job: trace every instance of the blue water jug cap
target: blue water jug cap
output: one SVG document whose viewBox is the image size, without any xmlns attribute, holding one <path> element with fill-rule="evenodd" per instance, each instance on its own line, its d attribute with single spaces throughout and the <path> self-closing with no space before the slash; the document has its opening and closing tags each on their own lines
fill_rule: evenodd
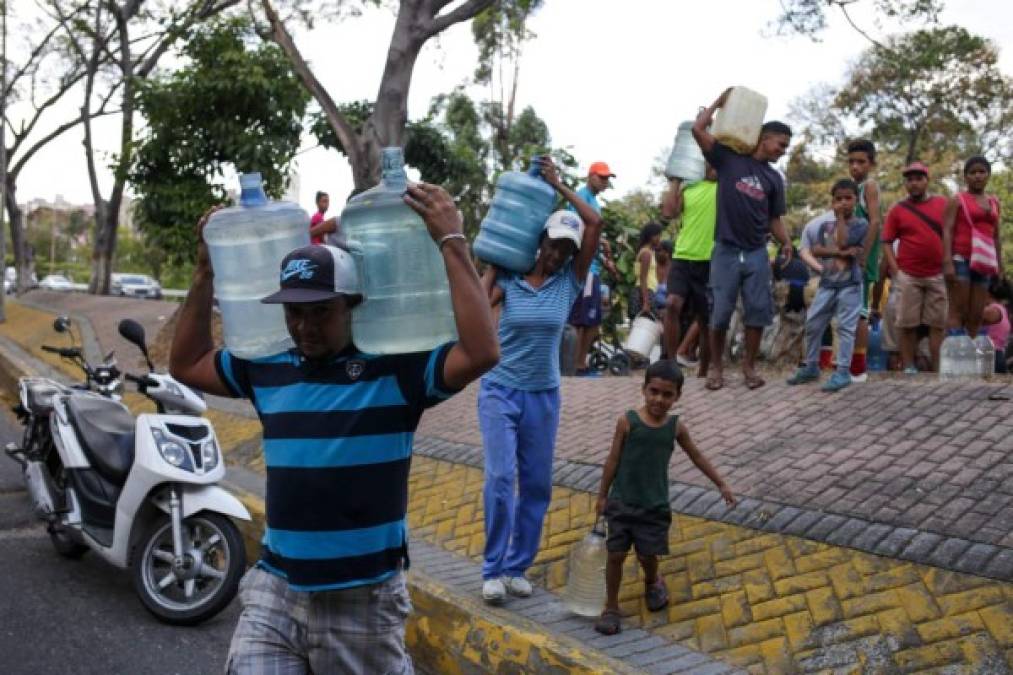
<svg viewBox="0 0 1013 675">
<path fill-rule="evenodd" d="M 267 197 L 263 189 L 262 176 L 259 172 L 248 173 L 240 174 L 240 184 L 241 190 L 239 203 L 245 207 L 253 207 L 266 205 L 268 201 Z"/>
<path fill-rule="evenodd" d="M 540 157 L 535 156 L 531 158 L 531 160 L 529 168 L 527 172 L 528 175 L 534 177 L 544 179 L 541 173 L 541 166 L 539 161 Z"/>
<path fill-rule="evenodd" d="M 399 188 L 403 191 L 407 186 L 407 176 L 404 166 L 404 156 L 402 148 L 397 146 L 392 146 L 383 148 L 381 154 L 381 164 L 382 182 L 390 188 Z"/>
</svg>

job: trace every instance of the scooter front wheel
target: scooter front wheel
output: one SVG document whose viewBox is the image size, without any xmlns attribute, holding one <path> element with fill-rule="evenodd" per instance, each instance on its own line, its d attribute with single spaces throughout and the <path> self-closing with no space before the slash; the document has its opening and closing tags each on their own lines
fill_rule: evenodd
<svg viewBox="0 0 1013 675">
<path fill-rule="evenodd" d="M 138 543 L 131 567 L 135 589 L 145 607 L 161 621 L 178 625 L 195 625 L 213 617 L 225 608 L 235 595 L 245 567 L 245 550 L 240 531 L 230 519 L 215 513 L 201 512 L 182 521 L 183 555 L 178 559 L 174 556 L 171 520 L 168 516 L 158 517 L 148 528 Z"/>
</svg>

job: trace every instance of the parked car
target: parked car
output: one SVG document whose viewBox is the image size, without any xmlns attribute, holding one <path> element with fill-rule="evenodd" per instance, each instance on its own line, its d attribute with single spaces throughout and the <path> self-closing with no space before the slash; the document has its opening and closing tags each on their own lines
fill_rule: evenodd
<svg viewBox="0 0 1013 675">
<path fill-rule="evenodd" d="M 39 287 L 46 290 L 68 292 L 73 290 L 73 284 L 68 278 L 62 275 L 46 275 L 39 284 Z"/>
<path fill-rule="evenodd" d="M 149 276 L 141 274 L 135 274 L 113 273 L 111 277 L 110 290 L 111 294 L 127 297 L 161 299 L 163 294 L 160 284 Z"/>
<path fill-rule="evenodd" d="M 16 271 L 14 267 L 10 266 L 5 268 L 4 275 L 4 292 L 10 294 L 14 292 L 16 287 Z M 31 288 L 37 288 L 39 284 L 37 277 L 33 271 L 28 287 Z"/>
</svg>

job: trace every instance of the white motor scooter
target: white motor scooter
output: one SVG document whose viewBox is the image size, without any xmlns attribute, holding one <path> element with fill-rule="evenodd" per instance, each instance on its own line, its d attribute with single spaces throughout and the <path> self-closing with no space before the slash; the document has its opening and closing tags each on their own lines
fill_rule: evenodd
<svg viewBox="0 0 1013 675">
<path fill-rule="evenodd" d="M 21 402 L 16 411 L 26 427 L 21 447 L 10 443 L 6 452 L 21 464 L 37 513 L 45 522 L 58 553 L 74 559 L 90 549 L 115 566 L 131 570 L 135 589 L 145 607 L 163 622 L 188 625 L 202 622 L 224 609 L 235 595 L 246 562 L 243 539 L 232 519 L 250 520 L 250 514 L 238 499 L 217 484 L 225 477 L 224 461 L 210 422 L 198 416 L 207 409 L 200 396 L 166 374 L 155 373 L 146 348 L 143 327 L 128 318 L 119 324 L 120 334 L 142 350 L 151 372 L 143 376 L 124 374 L 125 379 L 136 383 L 139 391 L 157 404 L 158 413 L 134 416 L 116 399 L 119 372 L 109 357 L 103 366 L 93 368 L 85 361 L 79 348 L 46 348 L 81 365 L 87 376 L 83 386 L 75 389 L 44 378 L 22 378 L 19 384 Z M 67 320 L 57 319 L 57 330 L 66 330 Z M 103 374 L 103 382 L 96 382 L 95 373 Z"/>
</svg>

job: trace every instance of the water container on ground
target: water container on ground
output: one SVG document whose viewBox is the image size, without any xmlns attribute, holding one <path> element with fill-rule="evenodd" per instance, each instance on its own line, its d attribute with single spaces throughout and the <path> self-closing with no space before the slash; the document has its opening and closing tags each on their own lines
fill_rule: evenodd
<svg viewBox="0 0 1013 675">
<path fill-rule="evenodd" d="M 348 246 L 357 260 L 365 301 L 353 310 L 352 331 L 353 342 L 363 352 L 373 354 L 409 353 L 430 350 L 457 337 L 445 266 L 441 253 L 420 216 L 403 202 L 403 196 L 408 187 L 402 148 L 389 147 L 382 150 L 382 175 L 380 184 L 348 200 L 340 218 L 348 240 Z"/>
<path fill-rule="evenodd" d="M 678 178 L 687 183 L 703 180 L 705 173 L 705 159 L 692 134 L 693 121 L 684 121 L 679 126 L 665 170 L 665 175 L 670 178 Z"/>
<path fill-rule="evenodd" d="M 765 96 L 742 86 L 737 86 L 732 88 L 726 102 L 717 112 L 711 130 L 712 135 L 719 141 L 740 154 L 751 154 L 755 148 L 758 141 L 767 106 L 767 100 Z"/>
<path fill-rule="evenodd" d="M 482 222 L 480 231 L 474 243 L 473 250 L 475 257 L 504 269 L 523 274 L 531 270 L 534 264 L 542 230 L 556 203 L 556 191 L 540 177 L 540 167 L 533 161 L 528 172 L 507 171 L 500 176 L 489 210 Z"/>
<path fill-rule="evenodd" d="M 984 330 L 975 338 L 974 342 L 976 349 L 976 371 L 979 378 L 986 379 L 991 379 L 994 374 L 995 366 L 995 351 L 993 343 Z"/>
<path fill-rule="evenodd" d="M 888 355 L 882 346 L 882 328 L 881 321 L 871 321 L 869 325 L 867 353 L 867 367 L 870 372 L 881 372 L 887 370 Z"/>
<path fill-rule="evenodd" d="M 940 355 L 939 378 L 943 380 L 956 380 L 973 379 L 977 377 L 978 367 L 975 343 L 960 329 L 950 329 L 940 348 Z"/>
<path fill-rule="evenodd" d="M 265 195 L 259 172 L 240 175 L 241 192 L 239 205 L 217 211 L 209 219 L 204 231 L 214 275 L 214 290 L 222 316 L 224 340 L 229 351 L 242 358 L 251 359 L 267 356 L 290 349 L 293 345 L 286 326 L 282 305 L 262 305 L 259 299 L 279 290 L 280 261 L 292 250 L 309 244 L 309 215 L 297 205 L 289 202 L 270 202 Z"/>
<path fill-rule="evenodd" d="M 573 546 L 570 553 L 567 583 L 563 598 L 566 606 L 570 611 L 578 615 L 588 617 L 596 617 L 600 615 L 604 607 L 606 599 L 605 570 L 607 555 L 605 545 L 605 531 L 599 520 L 587 535 Z"/>
</svg>

